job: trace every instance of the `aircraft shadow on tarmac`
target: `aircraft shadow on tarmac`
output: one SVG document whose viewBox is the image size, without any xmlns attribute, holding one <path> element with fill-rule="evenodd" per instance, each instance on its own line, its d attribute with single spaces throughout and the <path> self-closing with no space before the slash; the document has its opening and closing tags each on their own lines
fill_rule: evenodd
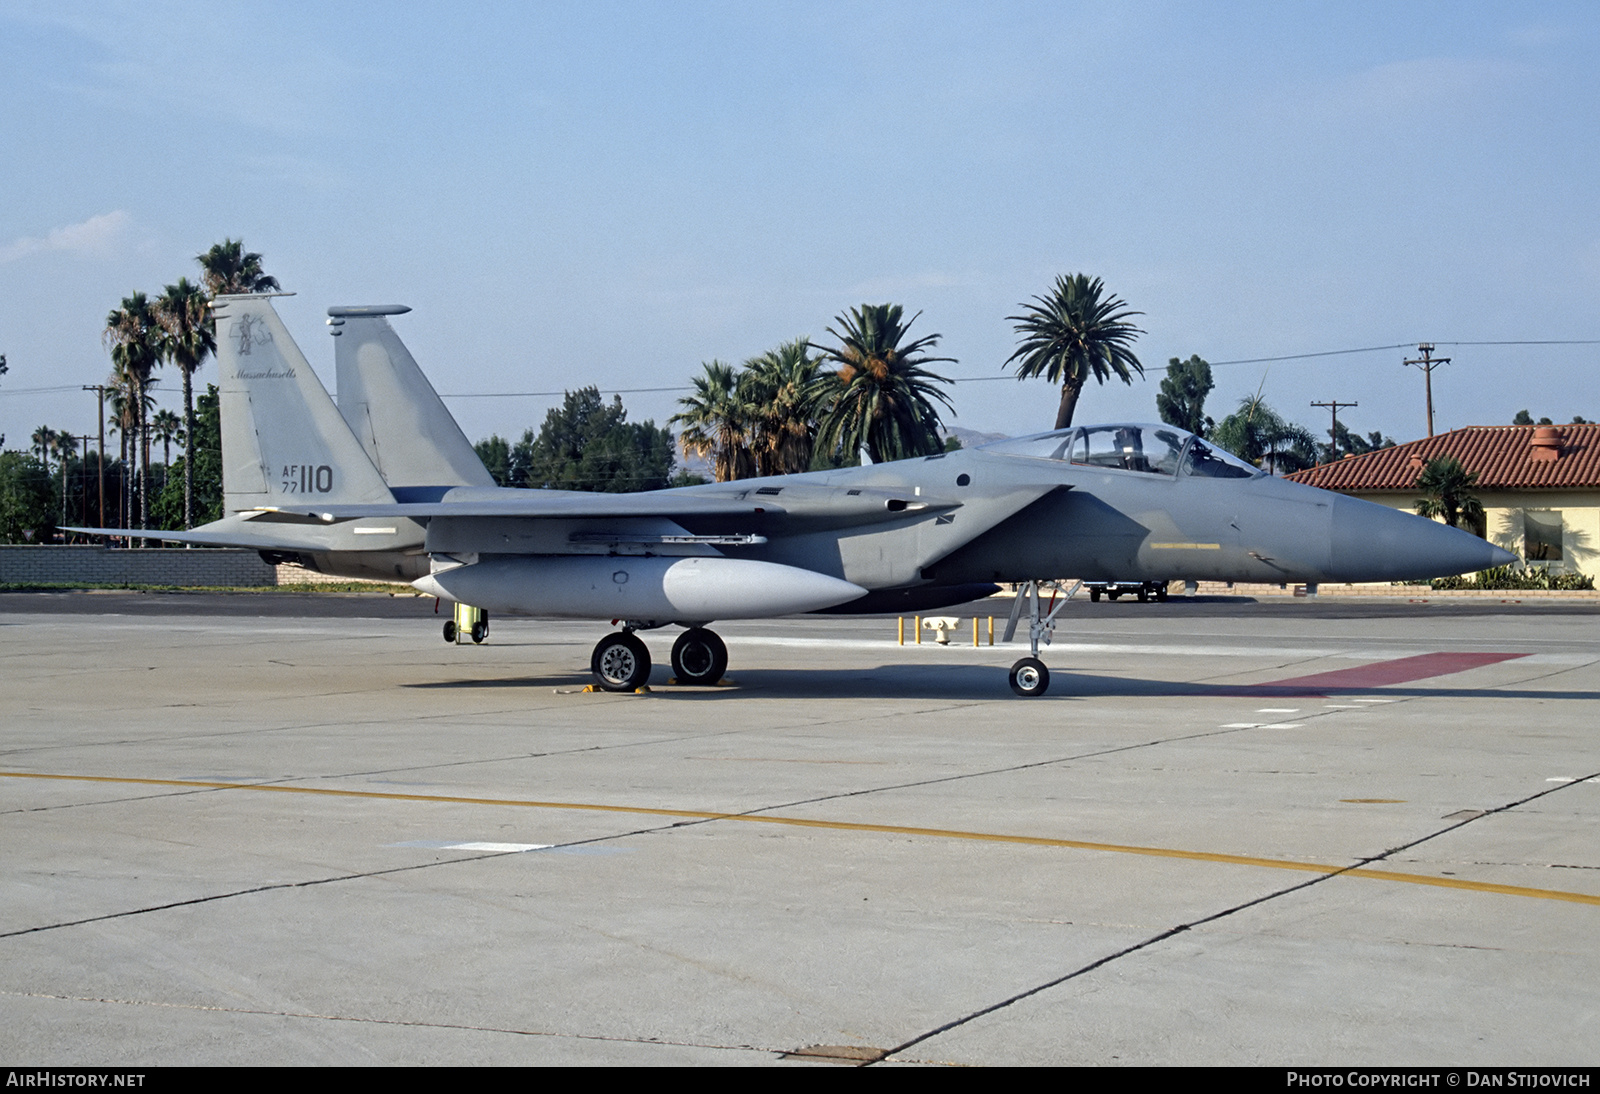
<svg viewBox="0 0 1600 1094">
<path fill-rule="evenodd" d="M 1010 698 L 1004 669 L 993 665 L 931 665 L 919 663 L 870 665 L 847 669 L 754 669 L 729 673 L 735 685 L 723 688 L 682 688 L 666 685 L 671 670 L 659 665 L 651 677 L 652 695 L 697 699 L 734 699 L 742 696 L 775 699 L 845 699 L 856 698 L 992 700 Z M 1318 699 L 1331 697 L 1536 699 L 1590 701 L 1600 698 L 1597 691 L 1402 686 L 1321 688 L 1264 684 L 1211 684 L 1116 677 L 1075 672 L 1053 666 L 1047 699 L 1117 698 Z M 407 683 L 404 687 L 422 689 L 482 689 L 544 687 L 578 690 L 590 681 L 586 673 Z"/>
</svg>

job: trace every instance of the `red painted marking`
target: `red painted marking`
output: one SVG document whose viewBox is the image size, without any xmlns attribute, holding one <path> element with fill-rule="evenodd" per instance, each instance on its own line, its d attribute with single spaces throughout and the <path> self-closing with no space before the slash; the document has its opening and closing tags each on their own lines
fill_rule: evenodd
<svg viewBox="0 0 1600 1094">
<path fill-rule="evenodd" d="M 1246 691 L 1251 694 L 1280 695 L 1289 690 L 1302 694 L 1319 695 L 1324 692 L 1381 687 L 1451 674 L 1526 656 L 1519 653 L 1464 653 L 1433 653 L 1247 686 Z"/>
</svg>

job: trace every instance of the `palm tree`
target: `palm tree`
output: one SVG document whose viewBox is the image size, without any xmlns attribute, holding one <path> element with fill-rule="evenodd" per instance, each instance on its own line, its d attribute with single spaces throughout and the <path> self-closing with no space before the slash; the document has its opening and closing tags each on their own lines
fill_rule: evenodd
<svg viewBox="0 0 1600 1094">
<path fill-rule="evenodd" d="M 134 507 L 141 527 L 147 527 L 147 487 L 149 456 L 145 422 L 150 400 L 149 391 L 153 369 L 161 363 L 159 339 L 160 329 L 154 309 L 144 293 L 137 292 L 123 299 L 121 306 L 108 315 L 103 338 L 111 347 L 113 363 L 121 380 L 128 388 L 127 397 L 133 409 L 132 456 L 137 460 L 142 456 L 142 473 L 138 476 Z"/>
<path fill-rule="evenodd" d="M 1313 466 L 1318 462 L 1318 446 L 1314 434 L 1304 426 L 1288 421 L 1262 401 L 1259 394 L 1241 399 L 1239 410 L 1216 424 L 1211 436 L 1215 443 L 1243 459 L 1274 473 L 1299 471 Z"/>
<path fill-rule="evenodd" d="M 812 387 L 811 397 L 818 410 L 817 444 L 826 452 L 839 452 L 848 457 L 864 449 L 873 463 L 945 451 L 939 435 L 940 418 L 934 399 L 953 410 L 949 398 L 934 385 L 952 382 L 924 368 L 934 362 L 955 362 L 954 358 L 923 356 L 923 351 L 936 346 L 941 335 L 934 334 L 901 344 L 918 315 L 903 323 L 900 305 L 864 305 L 836 318 L 839 329 L 827 329 L 841 343 L 838 347 L 814 346 L 822 352 L 821 361 L 837 364 L 837 371 L 822 373 Z"/>
<path fill-rule="evenodd" d="M 1141 312 L 1132 311 L 1119 297 L 1102 298 L 1105 289 L 1100 279 L 1081 274 L 1058 278 L 1050 295 L 1035 297 L 1035 304 L 1023 304 L 1024 314 L 1009 317 L 1022 341 L 1004 365 L 1017 364 L 1018 379 L 1043 375 L 1048 381 L 1061 383 L 1063 389 L 1054 428 L 1061 429 L 1071 425 L 1081 390 L 1091 376 L 1102 384 L 1114 374 L 1130 385 L 1133 371 L 1143 375 L 1143 367 L 1130 348 L 1142 330 L 1126 321 Z"/>
<path fill-rule="evenodd" d="M 759 474 L 764 476 L 804 472 L 810 468 L 817 428 L 813 391 L 817 383 L 818 361 L 809 355 L 809 339 L 802 338 L 784 344 L 746 362 L 738 381 L 738 396 L 744 404 L 751 429 L 749 444 Z"/>
<path fill-rule="evenodd" d="M 1430 518 L 1442 517 L 1445 523 L 1451 527 L 1459 527 L 1463 519 L 1474 525 L 1482 521 L 1484 512 L 1481 502 L 1472 492 L 1478 482 L 1478 473 L 1467 471 L 1456 457 L 1448 454 L 1443 454 L 1429 461 L 1422 470 L 1414 486 L 1425 495 L 1414 504 L 1415 511 L 1418 515 Z"/>
<path fill-rule="evenodd" d="M 47 477 L 50 472 L 50 454 L 53 450 L 57 435 L 57 431 L 46 425 L 41 425 L 32 434 L 31 441 L 34 450 L 38 453 Z"/>
<path fill-rule="evenodd" d="M 214 325 L 208 312 L 209 302 L 204 291 L 182 278 L 176 284 L 167 286 L 155 307 L 161 330 L 160 349 L 165 359 L 177 367 L 182 375 L 184 413 L 182 434 L 185 440 L 184 498 L 184 525 L 185 529 L 194 527 L 193 481 L 195 421 L 192 378 L 207 355 L 215 351 Z M 166 463 L 170 469 L 170 453 Z M 254 255 L 258 265 L 260 255 Z"/>
<path fill-rule="evenodd" d="M 745 406 L 740 397 L 738 379 L 732 367 L 714 360 L 703 364 L 703 375 L 693 378 L 694 393 L 677 401 L 685 409 L 668 420 L 669 425 L 680 424 L 684 426 L 679 439 L 686 456 L 693 455 L 711 458 L 716 482 L 722 482 L 751 477 L 755 474 L 755 464 L 748 446 L 750 429 Z"/>
<path fill-rule="evenodd" d="M 78 438 L 66 430 L 54 431 L 51 447 L 58 457 L 61 476 L 60 496 L 61 504 L 61 516 L 60 525 L 65 525 L 67 521 L 68 491 L 67 475 L 71 458 L 78 450 Z M 62 533 L 63 542 L 66 542 L 66 533 Z"/>
<path fill-rule="evenodd" d="M 163 444 L 163 463 L 170 468 L 170 451 L 173 440 L 182 443 L 184 436 L 182 420 L 170 410 L 162 409 L 151 418 L 150 428 L 153 439 Z"/>
<path fill-rule="evenodd" d="M 203 280 L 206 292 L 212 296 L 278 291 L 281 287 L 277 279 L 263 274 L 261 253 L 243 252 L 243 241 L 227 239 L 195 257 L 203 269 Z"/>
</svg>

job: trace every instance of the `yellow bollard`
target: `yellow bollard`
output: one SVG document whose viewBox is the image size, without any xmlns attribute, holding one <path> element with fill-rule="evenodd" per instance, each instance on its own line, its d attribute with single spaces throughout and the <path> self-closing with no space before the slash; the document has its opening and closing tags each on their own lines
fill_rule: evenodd
<svg viewBox="0 0 1600 1094">
<path fill-rule="evenodd" d="M 898 638 L 898 645 L 903 646 L 904 644 L 904 618 L 900 616 L 897 620 Z"/>
<path fill-rule="evenodd" d="M 988 617 L 988 624 L 987 628 L 988 634 L 988 645 L 992 647 L 994 644 L 994 616 Z"/>
<path fill-rule="evenodd" d="M 922 621 L 920 615 L 914 617 L 915 639 L 915 644 L 921 645 L 921 637 Z"/>
<path fill-rule="evenodd" d="M 979 618 L 975 616 L 973 620 L 973 644 L 974 648 L 979 647 L 979 631 L 980 623 Z"/>
</svg>

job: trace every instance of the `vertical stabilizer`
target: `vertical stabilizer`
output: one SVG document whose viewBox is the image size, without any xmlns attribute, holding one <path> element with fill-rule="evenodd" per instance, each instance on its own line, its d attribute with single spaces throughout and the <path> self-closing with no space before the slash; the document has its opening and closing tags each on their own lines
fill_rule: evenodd
<svg viewBox="0 0 1600 1094">
<path fill-rule="evenodd" d="M 213 306 L 216 322 L 225 507 L 228 511 L 323 502 L 349 504 L 392 502 L 394 498 L 286 329 L 267 296 L 218 296 Z"/>
<path fill-rule="evenodd" d="M 389 486 L 403 497 L 416 488 L 497 485 L 386 317 L 411 310 L 399 305 L 328 308 L 329 322 L 336 337 L 338 409 Z"/>
</svg>

